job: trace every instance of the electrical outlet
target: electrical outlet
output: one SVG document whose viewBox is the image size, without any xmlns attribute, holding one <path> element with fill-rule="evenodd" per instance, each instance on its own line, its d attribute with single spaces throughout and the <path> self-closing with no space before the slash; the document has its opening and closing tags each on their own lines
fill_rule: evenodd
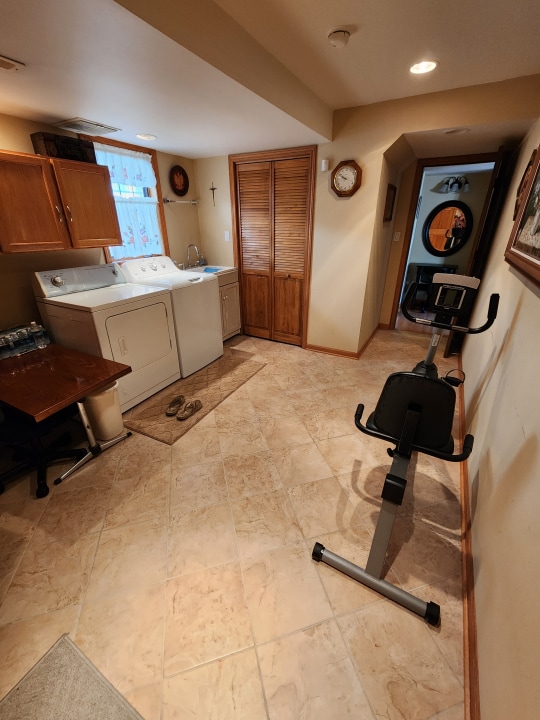
<svg viewBox="0 0 540 720">
<path fill-rule="evenodd" d="M 225 232 L 224 230 L 224 239 L 226 242 L 230 241 L 230 233 L 227 229 Z"/>
<path fill-rule="evenodd" d="M 400 237 L 401 235 L 400 231 L 396 231 L 394 234 L 393 239 L 394 242 L 398 242 L 400 241 Z"/>
</svg>

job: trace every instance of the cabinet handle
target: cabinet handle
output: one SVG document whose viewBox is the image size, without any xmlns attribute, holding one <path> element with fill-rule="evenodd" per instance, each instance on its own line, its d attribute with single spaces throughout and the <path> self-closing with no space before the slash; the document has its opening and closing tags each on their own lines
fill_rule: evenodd
<svg viewBox="0 0 540 720">
<path fill-rule="evenodd" d="M 55 208 L 57 212 L 58 218 L 59 223 L 61 223 L 65 220 L 64 219 L 63 215 L 58 205 L 55 205 Z"/>
<path fill-rule="evenodd" d="M 72 221 L 73 223 L 73 219 L 71 210 L 69 206 L 67 205 L 66 204 L 66 209 L 68 213 L 68 217 L 71 223 Z"/>
</svg>

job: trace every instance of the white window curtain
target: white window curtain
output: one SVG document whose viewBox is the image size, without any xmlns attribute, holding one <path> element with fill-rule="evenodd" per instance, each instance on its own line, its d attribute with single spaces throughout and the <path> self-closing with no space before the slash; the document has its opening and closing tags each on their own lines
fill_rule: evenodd
<svg viewBox="0 0 540 720">
<path fill-rule="evenodd" d="M 163 247 L 158 215 L 156 185 L 156 179 L 151 160 L 151 156 L 145 153 L 94 143 L 97 163 L 108 166 L 112 183 L 139 188 L 155 189 L 151 196 L 134 198 L 115 196 L 116 207 L 122 238 L 122 246 L 110 246 L 109 250 L 111 257 L 116 260 L 154 254 L 163 255 Z"/>
</svg>

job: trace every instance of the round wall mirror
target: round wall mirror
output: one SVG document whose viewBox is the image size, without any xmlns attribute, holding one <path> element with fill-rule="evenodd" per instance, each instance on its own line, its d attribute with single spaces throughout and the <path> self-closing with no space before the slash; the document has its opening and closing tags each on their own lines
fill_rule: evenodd
<svg viewBox="0 0 540 720">
<path fill-rule="evenodd" d="M 440 256 L 447 256 L 458 252 L 465 244 L 471 235 L 473 224 L 473 218 L 471 210 L 465 203 L 456 200 L 443 202 L 434 208 L 427 217 L 423 227 L 422 240 L 427 251 L 433 255 Z"/>
</svg>

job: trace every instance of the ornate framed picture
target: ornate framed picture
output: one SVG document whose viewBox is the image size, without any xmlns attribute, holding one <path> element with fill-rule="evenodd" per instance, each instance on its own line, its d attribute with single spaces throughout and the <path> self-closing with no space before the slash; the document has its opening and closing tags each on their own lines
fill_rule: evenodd
<svg viewBox="0 0 540 720">
<path fill-rule="evenodd" d="M 185 170 L 180 165 L 176 165 L 171 168 L 169 175 L 169 180 L 170 186 L 175 195 L 182 197 L 186 195 L 189 189 L 189 179 Z"/>
<path fill-rule="evenodd" d="M 540 151 L 537 150 L 529 172 L 524 186 L 521 190 L 521 199 L 505 254 L 506 261 L 531 278 L 536 284 L 540 285 Z M 526 172 L 530 169 L 528 165 Z"/>
<path fill-rule="evenodd" d="M 528 163 L 522 176 L 516 195 L 513 218 L 511 218 L 515 221 L 521 205 L 523 198 L 523 193 L 527 185 L 535 158 L 537 150 L 535 149 L 532 153 Z"/>
</svg>

